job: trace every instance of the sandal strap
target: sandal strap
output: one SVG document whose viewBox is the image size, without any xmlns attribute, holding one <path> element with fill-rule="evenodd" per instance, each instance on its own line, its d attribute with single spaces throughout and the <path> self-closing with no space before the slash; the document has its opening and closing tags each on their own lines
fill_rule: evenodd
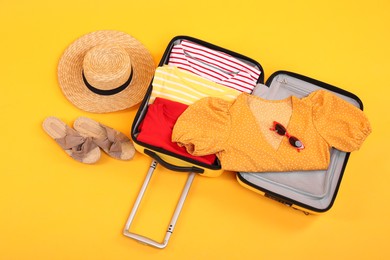
<svg viewBox="0 0 390 260">
<path fill-rule="evenodd" d="M 66 127 L 66 135 L 62 138 L 58 138 L 54 140 L 65 150 L 71 150 L 71 156 L 75 159 L 82 161 L 90 151 L 91 151 L 97 147 L 97 144 L 94 143 L 91 137 L 85 137 L 81 136 L 78 132 L 73 129 L 69 127 Z"/>
<path fill-rule="evenodd" d="M 106 133 L 103 138 L 99 139 L 94 138 L 94 142 L 101 148 L 106 152 L 113 156 L 120 157 L 122 153 L 122 143 L 131 141 L 130 140 L 130 139 L 122 133 L 116 130 L 101 124 L 100 125 L 104 130 Z"/>
</svg>

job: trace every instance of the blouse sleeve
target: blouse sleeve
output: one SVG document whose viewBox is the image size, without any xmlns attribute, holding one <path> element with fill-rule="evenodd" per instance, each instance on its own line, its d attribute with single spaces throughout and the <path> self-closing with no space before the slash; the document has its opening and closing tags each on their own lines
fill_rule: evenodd
<svg viewBox="0 0 390 260">
<path fill-rule="evenodd" d="M 178 143 L 178 145 L 186 147 L 187 152 L 195 156 L 200 156 L 217 153 L 223 150 L 223 144 L 227 137 L 230 121 L 228 111 L 231 103 L 220 98 L 206 97 L 190 105 L 178 119 L 173 129 L 172 136 L 172 141 Z"/>
<path fill-rule="evenodd" d="M 371 132 L 371 127 L 369 122 L 363 111 L 328 91 L 321 90 L 313 93 L 310 97 L 313 103 L 313 122 L 318 132 L 330 146 L 346 152 L 351 152 L 359 149 L 366 138 Z"/>
</svg>

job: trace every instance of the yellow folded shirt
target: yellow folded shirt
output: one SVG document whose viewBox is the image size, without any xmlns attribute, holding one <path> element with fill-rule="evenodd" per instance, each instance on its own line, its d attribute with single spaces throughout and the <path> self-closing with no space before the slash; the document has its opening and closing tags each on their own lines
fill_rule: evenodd
<svg viewBox="0 0 390 260">
<path fill-rule="evenodd" d="M 155 98 L 159 97 L 167 99 L 189 105 L 205 97 L 217 97 L 228 101 L 232 101 L 243 92 L 227 87 L 196 75 L 192 73 L 173 66 L 165 65 L 156 69 L 155 75 L 152 83 L 153 87 L 149 104 L 153 103 Z"/>
</svg>

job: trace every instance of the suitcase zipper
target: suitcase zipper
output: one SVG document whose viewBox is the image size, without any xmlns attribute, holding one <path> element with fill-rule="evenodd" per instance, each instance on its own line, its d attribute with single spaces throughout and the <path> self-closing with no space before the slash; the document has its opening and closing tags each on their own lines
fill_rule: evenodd
<svg viewBox="0 0 390 260">
<path fill-rule="evenodd" d="M 269 87 L 271 86 L 273 81 L 276 80 L 280 83 L 283 83 L 278 80 L 278 76 L 283 74 L 303 81 L 320 87 L 337 93 L 343 95 L 352 99 L 356 101 L 360 109 L 363 110 L 363 104 L 361 100 L 354 94 L 350 92 L 332 85 L 314 79 L 306 76 L 288 71 L 281 70 L 273 73 L 267 80 L 265 84 Z M 289 85 L 293 85 L 293 84 L 289 82 L 286 83 Z M 293 87 L 295 91 L 296 86 L 293 86 Z"/>
<path fill-rule="evenodd" d="M 306 96 L 311 93 L 311 91 L 304 89 L 302 89 L 302 86 L 298 86 L 290 82 L 286 79 L 285 78 L 281 80 L 277 79 L 277 82 L 284 85 L 284 89 L 285 88 L 294 92 L 295 93 L 305 96 Z"/>
</svg>

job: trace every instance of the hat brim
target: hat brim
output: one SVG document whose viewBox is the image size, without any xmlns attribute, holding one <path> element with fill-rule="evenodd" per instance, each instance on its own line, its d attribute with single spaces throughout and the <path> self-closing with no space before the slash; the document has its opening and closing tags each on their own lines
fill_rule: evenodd
<svg viewBox="0 0 390 260">
<path fill-rule="evenodd" d="M 133 37 L 123 32 L 108 30 L 98 31 L 87 34 L 74 41 L 64 52 L 58 64 L 58 80 L 61 88 L 66 98 L 77 107 L 85 111 L 97 113 L 113 112 L 126 109 L 137 104 L 142 100 L 153 77 L 155 69 L 155 65 L 152 57 L 149 51 L 137 40 Z M 131 82 L 125 89 L 118 93 L 111 95 L 100 95 L 95 93 L 88 89 L 83 80 L 82 75 L 82 67 L 85 54 L 93 47 L 100 44 L 115 44 L 126 50 L 130 57 L 133 71 Z"/>
</svg>

